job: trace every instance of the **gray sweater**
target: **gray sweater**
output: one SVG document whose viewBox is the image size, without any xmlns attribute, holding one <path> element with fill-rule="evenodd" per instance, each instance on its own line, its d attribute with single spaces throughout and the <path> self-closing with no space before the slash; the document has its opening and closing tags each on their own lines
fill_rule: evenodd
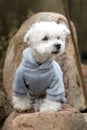
<svg viewBox="0 0 87 130">
<path fill-rule="evenodd" d="M 24 96 L 28 94 L 28 95 L 38 97 L 42 95 L 45 95 L 45 98 L 49 100 L 54 101 L 66 102 L 65 95 L 64 85 L 63 80 L 63 74 L 59 65 L 54 61 L 47 61 L 41 65 L 39 66 L 36 61 L 32 53 L 32 49 L 28 48 L 23 51 L 23 57 L 22 61 L 16 71 L 14 79 L 13 87 L 13 91 L 14 95 L 18 97 L 20 96 Z"/>
</svg>

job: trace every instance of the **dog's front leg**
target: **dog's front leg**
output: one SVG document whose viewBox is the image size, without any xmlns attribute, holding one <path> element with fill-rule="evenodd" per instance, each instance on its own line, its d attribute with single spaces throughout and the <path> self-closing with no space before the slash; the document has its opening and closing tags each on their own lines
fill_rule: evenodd
<svg viewBox="0 0 87 130">
<path fill-rule="evenodd" d="M 40 107 L 40 112 L 45 111 L 57 111 L 61 110 L 61 103 L 59 102 L 51 101 L 47 99 L 43 99 L 40 103 L 41 104 Z"/>
<path fill-rule="evenodd" d="M 13 96 L 13 100 L 12 103 L 13 101 L 13 106 L 16 111 L 21 112 L 29 110 L 32 108 L 32 102 L 29 96 L 21 96 L 19 97 Z"/>
</svg>

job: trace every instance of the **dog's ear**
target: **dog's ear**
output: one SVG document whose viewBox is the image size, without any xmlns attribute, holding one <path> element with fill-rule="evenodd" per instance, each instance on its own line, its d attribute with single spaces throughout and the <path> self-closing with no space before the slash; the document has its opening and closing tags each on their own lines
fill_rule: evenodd
<svg viewBox="0 0 87 130">
<path fill-rule="evenodd" d="M 28 44 L 29 42 L 29 31 L 26 31 L 24 35 L 24 42 Z"/>
<path fill-rule="evenodd" d="M 66 36 L 70 34 L 70 30 L 68 28 L 67 21 L 61 18 L 60 17 L 57 21 L 57 23 L 61 25 L 63 28 L 63 29 L 65 36 Z"/>
<path fill-rule="evenodd" d="M 67 37 L 67 35 L 70 35 L 70 31 L 66 25 L 64 29 L 64 33 Z"/>
<path fill-rule="evenodd" d="M 59 23 L 63 29 L 64 34 L 67 38 L 67 35 L 70 35 L 70 31 L 67 25 L 63 22 L 61 23 Z"/>
</svg>

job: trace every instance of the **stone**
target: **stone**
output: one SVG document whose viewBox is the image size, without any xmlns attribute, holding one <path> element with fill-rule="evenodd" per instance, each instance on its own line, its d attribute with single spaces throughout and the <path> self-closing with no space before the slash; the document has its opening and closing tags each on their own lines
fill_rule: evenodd
<svg viewBox="0 0 87 130">
<path fill-rule="evenodd" d="M 72 112 L 72 110 L 65 110 L 67 111 L 51 112 L 53 111 L 48 112 L 44 112 L 30 113 L 24 113 L 20 114 L 15 112 L 12 112 L 8 118 L 6 120 L 3 126 L 2 130 L 84 130 L 82 129 L 86 130 L 87 129 L 86 124 L 86 122 L 82 114 L 78 112 Z"/>
<path fill-rule="evenodd" d="M 2 72 L 3 72 L 1 68 L 0 70 L 0 130 L 1 130 L 1 127 L 4 120 L 12 111 L 12 107 L 9 102 L 3 90 L 3 85 L 2 80 L 3 82 L 2 76 Z"/>
<path fill-rule="evenodd" d="M 83 72 L 83 76 L 85 80 L 85 84 L 87 81 L 87 65 L 83 64 L 81 64 L 82 72 Z"/>
<path fill-rule="evenodd" d="M 83 113 L 84 118 L 87 123 L 87 113 Z"/>
<path fill-rule="evenodd" d="M 12 98 L 12 88 L 14 76 L 16 70 L 21 60 L 22 56 L 22 52 L 26 46 L 23 41 L 23 37 L 26 31 L 33 23 L 41 21 L 54 21 L 58 23 L 61 22 L 65 22 L 67 26 L 69 26 L 67 20 L 63 15 L 56 13 L 42 12 L 44 13 L 39 13 L 34 15 L 30 18 L 25 21 L 22 25 L 19 30 L 11 40 L 9 44 L 7 52 L 4 66 L 3 77 L 4 88 L 8 98 L 9 98 L 10 101 Z M 64 75 L 64 82 L 66 91 L 66 95 L 67 101 L 70 105 L 79 109 L 82 110 L 86 109 L 86 107 L 87 107 L 85 102 L 86 102 L 84 94 L 83 86 L 82 82 L 77 63 L 78 62 L 76 57 L 75 48 L 74 48 L 72 39 L 71 35 L 67 38 L 66 51 L 64 55 L 60 57 L 60 59 L 56 56 L 55 58 L 62 68 Z M 75 27 L 73 23 L 71 21 L 71 25 L 73 33 L 76 43 L 77 45 L 77 37 Z"/>
<path fill-rule="evenodd" d="M 3 91 L 0 89 L 0 122 L 4 120 L 12 111 L 12 107 L 5 95 Z"/>
<path fill-rule="evenodd" d="M 86 89 L 85 93 L 87 96 L 87 65 L 83 64 L 81 64 L 81 66 L 83 74 L 85 85 L 85 91 Z"/>
</svg>

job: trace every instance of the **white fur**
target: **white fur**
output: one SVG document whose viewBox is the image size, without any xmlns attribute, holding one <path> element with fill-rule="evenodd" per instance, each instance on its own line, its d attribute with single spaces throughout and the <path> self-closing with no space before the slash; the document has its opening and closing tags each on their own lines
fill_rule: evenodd
<svg viewBox="0 0 87 130">
<path fill-rule="evenodd" d="M 31 109 L 32 105 L 31 99 L 27 96 L 23 97 L 25 96 L 21 97 L 17 97 L 13 96 L 13 101 L 14 109 L 21 112 L 21 111 L 25 111 Z"/>
<path fill-rule="evenodd" d="M 58 24 L 55 22 L 40 22 L 38 23 L 37 23 L 33 25 L 32 26 L 26 33 L 24 37 L 24 42 L 25 42 L 31 47 L 32 47 L 35 52 L 35 55 L 39 54 L 39 55 L 44 57 L 42 58 L 46 57 L 44 58 L 48 57 L 46 58 L 51 57 L 52 59 L 53 54 L 51 53 L 57 51 L 57 48 L 56 50 L 55 45 L 56 43 L 61 44 L 61 47 L 58 53 L 58 55 L 63 54 L 65 50 L 65 46 L 67 34 L 68 36 L 70 33 L 69 29 L 67 27 L 64 23 L 60 23 Z M 48 38 L 47 42 L 46 40 L 45 42 L 43 39 L 46 35 Z"/>
<path fill-rule="evenodd" d="M 65 45 L 67 36 L 71 33 L 70 32 L 66 25 L 64 23 L 60 23 L 58 24 L 55 22 L 40 22 L 33 24 L 31 28 L 28 30 L 24 36 L 24 42 L 28 44 L 33 50 L 33 54 L 36 59 L 36 61 L 44 63 L 47 59 L 48 60 L 52 59 L 55 54 L 56 54 L 60 55 L 64 53 L 65 49 Z M 51 110 L 53 111 L 57 111 L 61 109 L 61 105 L 60 102 L 55 102 L 44 99 L 39 102 L 39 104 L 37 101 L 36 105 L 33 105 L 35 107 L 36 111 L 40 110 L 41 111 L 47 111 Z M 29 97 L 21 97 L 19 98 L 14 96 L 13 99 L 14 108 L 17 110 L 21 111 L 25 111 L 26 110 L 31 109 L 32 105 L 31 101 Z M 55 46 L 55 44 L 60 44 L 61 46 L 60 50 L 59 48 L 58 50 Z M 45 37 L 49 38 L 46 40 L 44 40 L 44 36 Z M 53 53 L 56 52 L 58 53 Z"/>
<path fill-rule="evenodd" d="M 53 111 L 57 111 L 61 110 L 61 106 L 60 102 L 56 102 L 50 101 L 46 99 L 45 98 L 41 104 L 40 108 L 40 112 L 45 111 L 50 111 L 48 110 Z"/>
</svg>

